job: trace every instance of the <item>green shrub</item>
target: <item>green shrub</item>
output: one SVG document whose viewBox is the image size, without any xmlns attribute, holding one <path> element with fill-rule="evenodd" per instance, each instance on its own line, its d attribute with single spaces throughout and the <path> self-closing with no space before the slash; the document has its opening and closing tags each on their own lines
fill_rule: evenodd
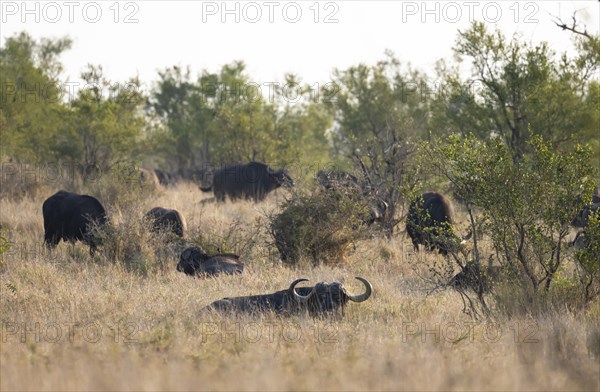
<svg viewBox="0 0 600 392">
<path fill-rule="evenodd" d="M 475 236 L 469 262 L 481 265 L 493 253 L 500 267 L 517 273 L 514 282 L 530 286 L 525 292 L 530 297 L 529 304 L 548 297 L 560 268 L 574 259 L 569 249 L 570 223 L 584 205 L 590 202 L 594 184 L 590 162 L 591 150 L 579 146 L 569 153 L 558 153 L 541 136 L 533 136 L 529 139 L 530 153 L 517 160 L 511 155 L 511 151 L 500 139 L 480 140 L 472 136 L 452 135 L 446 139 L 438 139 L 424 147 L 424 162 L 433 166 L 442 177 L 449 181 L 451 190 L 464 201 Z M 492 248 L 487 255 L 480 245 L 483 238 L 489 239 Z M 582 254 L 582 265 L 587 265 L 589 271 L 596 271 L 585 258 Z M 594 254 L 596 250 L 589 248 L 586 252 Z"/>
<path fill-rule="evenodd" d="M 310 193 L 297 193 L 284 203 L 280 213 L 270 217 L 270 232 L 283 262 L 292 265 L 297 264 L 303 260 L 308 261 L 315 265 L 322 263 L 329 264 L 344 263 L 346 254 L 351 250 L 353 242 L 369 236 L 370 230 L 366 224 L 370 217 L 369 202 L 365 197 L 355 191 L 348 189 L 331 189 Z"/>
</svg>

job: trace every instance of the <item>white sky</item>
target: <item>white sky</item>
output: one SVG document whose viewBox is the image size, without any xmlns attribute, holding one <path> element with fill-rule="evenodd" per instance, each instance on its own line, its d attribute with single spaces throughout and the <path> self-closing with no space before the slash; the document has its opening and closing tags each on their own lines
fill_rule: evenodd
<svg viewBox="0 0 600 392">
<path fill-rule="evenodd" d="M 334 67 L 343 68 L 362 62 L 372 64 L 383 58 L 385 49 L 391 49 L 401 60 L 427 72 L 432 72 L 434 63 L 441 58 L 450 58 L 458 29 L 465 29 L 472 18 L 495 24 L 506 34 L 521 33 L 523 39 L 536 42 L 546 40 L 558 52 L 571 49 L 572 34 L 558 29 L 551 20 L 557 15 L 569 22 L 574 11 L 578 11 L 578 18 L 590 32 L 597 33 L 599 29 L 600 2 L 595 0 L 573 2 L 481 1 L 330 1 L 255 1 L 214 1 L 96 1 L 26 1 L 0 1 L 0 37 L 3 44 L 6 37 L 25 30 L 35 38 L 70 36 L 74 41 L 73 47 L 61 57 L 65 70 L 64 78 L 78 82 L 79 74 L 87 63 L 101 64 L 110 80 L 121 82 L 136 74 L 146 84 L 158 79 L 157 70 L 174 65 L 191 66 L 194 75 L 205 68 L 215 73 L 224 64 L 237 60 L 245 61 L 250 78 L 257 83 L 281 82 L 286 72 L 298 73 L 307 84 L 327 82 Z M 255 24 L 248 20 L 257 17 L 257 9 L 263 14 Z M 298 22 L 292 23 L 298 8 L 302 13 Z M 333 12 L 333 23 L 325 23 L 324 18 Z M 134 23 L 124 23 L 125 17 L 131 13 Z M 318 23 L 314 22 L 315 8 L 319 8 Z M 234 10 L 233 14 L 224 14 L 224 7 Z M 433 11 L 424 15 L 425 8 Z M 273 22 L 269 21 L 271 10 Z"/>
</svg>

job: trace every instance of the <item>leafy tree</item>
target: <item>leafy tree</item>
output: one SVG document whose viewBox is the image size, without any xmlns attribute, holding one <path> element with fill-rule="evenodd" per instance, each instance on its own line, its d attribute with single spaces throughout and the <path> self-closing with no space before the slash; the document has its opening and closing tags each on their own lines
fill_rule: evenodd
<svg viewBox="0 0 600 392">
<path fill-rule="evenodd" d="M 136 79 L 131 79 L 125 84 L 113 83 L 103 76 L 101 67 L 89 65 L 87 69 L 81 75 L 86 84 L 86 88 L 79 91 L 77 98 L 72 101 L 70 105 L 71 113 L 70 124 L 76 133 L 76 143 L 81 147 L 81 158 L 86 167 L 93 166 L 103 170 L 107 170 L 116 163 L 134 158 L 141 153 L 134 147 L 143 135 L 145 120 L 142 109 L 145 99 L 140 90 L 140 82 Z"/>
<path fill-rule="evenodd" d="M 171 154 L 178 157 L 177 166 L 183 168 L 201 165 L 218 165 L 255 160 L 283 165 L 302 161 L 307 162 L 327 158 L 330 149 L 324 132 L 331 126 L 331 115 L 317 102 L 292 103 L 284 98 L 285 90 L 275 85 L 268 98 L 262 92 L 262 87 L 252 82 L 245 73 L 245 65 L 241 61 L 223 66 L 219 73 L 204 72 L 193 82 L 188 69 L 184 72 L 177 66 L 160 73 L 161 79 L 157 85 L 149 103 L 149 109 L 162 121 L 172 143 Z M 289 74 L 285 81 L 290 85 L 299 85 L 299 81 Z"/>
<path fill-rule="evenodd" d="M 25 32 L 6 38 L 4 46 L 0 48 L 0 83 L 3 92 L 0 101 L 0 128 L 2 128 L 2 155 L 22 162 L 45 162 L 67 157 L 74 157 L 74 152 L 68 144 L 68 131 L 65 127 L 63 121 L 67 113 L 61 99 L 64 93 L 62 83 L 59 78 L 62 67 L 57 57 L 72 46 L 70 38 L 35 40 Z"/>
<path fill-rule="evenodd" d="M 454 134 L 444 139 L 435 138 L 435 143 L 424 145 L 423 161 L 432 166 L 441 176 L 450 181 L 453 192 L 465 202 L 469 214 L 474 240 L 473 254 L 469 264 L 476 264 L 478 270 L 483 271 L 482 261 L 493 255 L 483 255 L 479 242 L 483 236 L 489 238 L 496 258 L 505 271 L 513 271 L 522 285 L 528 285 L 533 296 L 550 289 L 560 267 L 571 257 L 567 251 L 570 223 L 584 205 L 590 202 L 594 183 L 591 176 L 593 172 L 590 162 L 591 153 L 588 147 L 577 147 L 567 153 L 558 152 L 540 136 L 533 136 L 527 142 L 530 153 L 517 162 L 513 161 L 511 149 L 499 138 L 482 141 L 471 134 L 463 137 Z M 466 268 L 466 263 L 459 263 L 462 269 Z"/>
<path fill-rule="evenodd" d="M 590 139 L 589 127 L 597 116 L 596 87 L 591 78 L 598 69 L 600 62 L 593 42 L 579 44 L 580 56 L 573 58 L 563 55 L 558 58 L 545 42 L 538 45 L 523 42 L 516 37 L 509 40 L 498 31 L 491 34 L 483 23 L 476 22 L 467 30 L 460 33 L 454 50 L 459 57 L 470 59 L 474 72 L 470 79 L 462 80 L 456 68 L 438 68 L 440 77 L 446 80 L 440 95 L 433 107 L 438 108 L 436 126 L 455 132 L 471 131 L 483 137 L 497 135 L 511 148 L 513 159 L 518 160 L 527 152 L 529 131 L 541 135 L 556 148 L 571 148 L 578 142 L 584 142 Z"/>
<path fill-rule="evenodd" d="M 384 222 L 387 232 L 391 233 L 400 220 L 395 217 L 396 209 L 403 204 L 403 196 L 402 187 L 409 183 L 408 164 L 414 150 L 413 141 L 427 133 L 429 113 L 428 108 L 427 79 L 417 71 L 403 72 L 399 62 L 391 53 L 387 53 L 387 58 L 373 66 L 368 66 L 363 64 L 334 72 L 334 81 L 339 89 L 334 101 L 328 104 L 334 114 L 337 125 L 332 136 L 337 149 L 361 169 L 372 189 L 376 189 L 389 205 Z"/>
<path fill-rule="evenodd" d="M 210 160 L 209 147 L 208 125 L 214 116 L 214 109 L 209 106 L 208 99 L 215 97 L 206 89 L 212 79 L 216 82 L 216 75 L 203 75 L 197 83 L 191 81 L 189 66 L 184 70 L 177 66 L 159 72 L 160 79 L 150 99 L 148 106 L 151 113 L 155 113 L 159 120 L 165 125 L 168 136 L 164 142 L 163 150 L 167 155 L 176 157 L 176 166 L 181 168 L 195 165 L 198 161 L 206 163 Z M 204 145 L 199 149 L 198 139 L 204 140 Z M 199 157 L 197 151 L 202 152 Z"/>
</svg>

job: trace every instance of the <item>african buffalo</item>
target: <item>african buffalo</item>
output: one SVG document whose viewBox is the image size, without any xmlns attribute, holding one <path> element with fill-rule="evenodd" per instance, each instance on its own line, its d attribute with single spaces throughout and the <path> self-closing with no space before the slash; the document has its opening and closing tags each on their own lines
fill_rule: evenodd
<svg viewBox="0 0 600 392">
<path fill-rule="evenodd" d="M 221 273 L 232 274 L 242 273 L 244 268 L 243 264 L 238 262 L 239 256 L 232 254 L 222 254 L 210 255 L 206 254 L 202 248 L 198 247 L 188 247 L 180 254 L 180 260 L 177 266 L 177 270 L 191 276 L 200 275 L 217 275 Z"/>
<path fill-rule="evenodd" d="M 597 212 L 600 208 L 600 202 L 596 202 L 598 203 L 593 203 L 586 206 L 581 210 L 571 223 L 573 227 L 579 228 L 583 228 L 587 226 L 589 219 L 591 214 Z"/>
<path fill-rule="evenodd" d="M 246 313 L 267 312 L 271 311 L 278 314 L 289 315 L 306 311 L 313 316 L 323 315 L 329 312 L 343 312 L 348 301 L 357 302 L 364 302 L 371 296 L 372 286 L 367 280 L 361 277 L 355 277 L 364 284 L 366 290 L 363 294 L 355 295 L 350 295 L 342 284 L 338 282 L 331 283 L 323 282 L 318 283 L 313 287 L 302 287 L 296 291 L 295 287 L 298 283 L 309 280 L 303 278 L 293 281 L 288 289 L 269 294 L 229 298 L 224 298 L 213 303 L 206 308 L 224 312 L 241 312 Z"/>
<path fill-rule="evenodd" d="M 451 243 L 455 242 L 459 239 L 454 235 L 452 227 L 454 223 L 452 206 L 449 200 L 440 193 L 432 192 L 426 192 L 419 198 L 412 201 L 409 208 L 406 225 L 406 230 L 412 241 L 415 251 L 419 251 L 419 244 L 425 245 L 427 250 L 432 250 L 437 248 L 441 254 L 446 255 L 450 249 Z"/>
<path fill-rule="evenodd" d="M 182 215 L 177 210 L 171 209 L 167 209 L 160 207 L 153 208 L 144 215 L 144 218 L 152 224 L 151 228 L 153 232 L 171 232 L 179 237 L 183 238 L 186 230 L 186 222 Z"/>
<path fill-rule="evenodd" d="M 379 200 L 375 203 L 369 207 L 370 212 L 370 216 L 367 222 L 366 222 L 368 226 L 371 226 L 373 223 L 382 221 L 388 208 L 388 204 L 383 200 Z"/>
<path fill-rule="evenodd" d="M 289 176 L 286 170 L 274 170 L 263 163 L 257 162 L 252 162 L 245 164 L 238 164 L 227 166 L 218 170 L 214 173 L 212 186 L 208 187 L 200 187 L 201 191 L 208 192 L 213 191 L 217 201 L 224 202 L 227 196 L 232 200 L 241 199 L 250 199 L 256 201 L 262 201 L 268 193 L 282 186 L 286 187 L 294 185 L 292 178 Z"/>
<path fill-rule="evenodd" d="M 81 195 L 61 190 L 45 200 L 42 207 L 45 235 L 44 242 L 49 249 L 55 248 L 61 240 L 68 241 L 73 243 L 79 240 L 90 246 L 90 254 L 93 254 L 99 244 L 99 240 L 92 235 L 91 230 L 93 225 L 105 225 L 108 221 L 105 210 L 101 203 L 94 197 L 87 195 Z"/>
</svg>

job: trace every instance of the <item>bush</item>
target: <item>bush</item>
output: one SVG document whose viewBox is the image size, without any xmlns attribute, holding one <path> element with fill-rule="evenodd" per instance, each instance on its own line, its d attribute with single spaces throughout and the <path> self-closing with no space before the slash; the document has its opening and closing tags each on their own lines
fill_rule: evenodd
<svg viewBox="0 0 600 392">
<path fill-rule="evenodd" d="M 555 151 L 550 144 L 537 135 L 529 139 L 531 153 L 518 160 L 513 159 L 509 148 L 498 139 L 481 141 L 471 135 L 464 137 L 453 135 L 444 140 L 439 139 L 424 148 L 424 161 L 432 165 L 445 179 L 449 180 L 453 192 L 464 200 L 474 235 L 473 251 L 468 262 L 480 265 L 491 255 L 484 255 L 479 243 L 483 237 L 489 238 L 493 252 L 501 268 L 516 272 L 516 281 L 531 287 L 524 291 L 530 295 L 530 303 L 546 298 L 561 268 L 569 261 L 573 261 L 572 252 L 568 252 L 570 223 L 584 205 L 590 202 L 594 184 L 590 162 L 591 153 L 588 148 L 576 147 L 572 152 L 562 154 Z"/>
<path fill-rule="evenodd" d="M 149 273 L 162 272 L 168 270 L 170 265 L 175 265 L 184 241 L 170 233 L 152 233 L 151 228 L 151 223 L 142 218 L 142 211 L 138 208 L 127 208 L 124 213 L 120 210 L 114 210 L 110 217 L 111 221 L 107 227 L 93 227 L 94 233 L 99 239 L 101 244 L 100 249 L 102 256 L 95 259 L 100 261 L 107 260 L 123 266 L 127 270 L 145 275 Z"/>
<path fill-rule="evenodd" d="M 306 194 L 297 193 L 284 203 L 280 213 L 270 217 L 270 233 L 284 263 L 294 265 L 304 260 L 308 261 L 315 265 L 322 263 L 329 264 L 343 263 L 354 242 L 368 237 L 370 230 L 366 224 L 370 217 L 369 203 L 367 199 L 357 192 L 350 189 L 330 189 Z"/>
</svg>

